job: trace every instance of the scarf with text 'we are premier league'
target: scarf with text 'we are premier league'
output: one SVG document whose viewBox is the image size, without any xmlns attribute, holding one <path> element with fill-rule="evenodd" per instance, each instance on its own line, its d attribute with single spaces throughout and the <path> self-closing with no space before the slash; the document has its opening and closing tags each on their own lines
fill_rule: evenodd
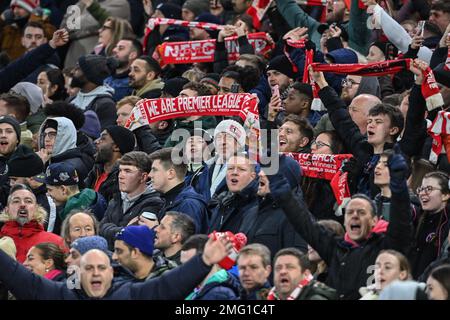
<svg viewBox="0 0 450 320">
<path fill-rule="evenodd" d="M 250 145 L 249 152 L 252 158 L 254 157 L 259 158 L 259 151 L 263 151 L 260 145 L 260 127 L 258 105 L 258 97 L 253 94 L 244 93 L 240 94 L 234 94 L 192 97 L 160 98 L 158 99 L 143 99 L 137 102 L 131 113 L 130 117 L 126 122 L 125 127 L 132 131 L 145 125 L 158 121 L 171 119 L 180 117 L 203 116 L 225 116 L 229 117 L 238 116 L 244 120 L 244 127 L 248 128 L 247 135 Z"/>
<path fill-rule="evenodd" d="M 313 178 L 329 180 L 337 202 L 340 206 L 345 198 L 350 198 L 350 193 L 348 185 L 348 173 L 341 170 L 343 162 L 353 157 L 351 154 L 335 154 L 337 155 L 323 154 L 297 153 L 283 153 L 292 158 L 298 162 L 302 170 L 302 175 Z"/>
</svg>

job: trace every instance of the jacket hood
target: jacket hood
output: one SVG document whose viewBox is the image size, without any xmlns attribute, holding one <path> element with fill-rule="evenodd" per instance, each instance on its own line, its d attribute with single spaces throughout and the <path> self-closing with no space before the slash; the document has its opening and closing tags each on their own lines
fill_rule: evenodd
<svg viewBox="0 0 450 320">
<path fill-rule="evenodd" d="M 137 90 L 135 95 L 140 96 L 149 91 L 157 89 L 162 90 L 164 86 L 164 82 L 162 82 L 162 80 L 158 78 L 151 81 L 145 85 L 141 89 Z"/>
<path fill-rule="evenodd" d="M 330 59 L 332 63 L 343 64 L 350 64 L 357 63 L 358 61 L 358 57 L 356 53 L 353 50 L 345 48 L 341 48 L 332 51 L 327 54 L 326 56 Z"/>
<path fill-rule="evenodd" d="M 388 229 L 389 222 L 385 221 L 386 220 L 379 219 L 378 221 L 372 230 L 371 230 L 367 239 L 373 234 L 371 233 L 378 233 L 376 234 L 388 232 L 387 231 L 387 227 Z M 350 238 L 347 233 L 345 233 L 344 238 L 345 242 L 346 242 L 352 245 L 352 247 L 359 247 L 360 245 L 351 239 Z"/>
<path fill-rule="evenodd" d="M 70 119 L 63 117 L 48 117 L 41 126 L 39 136 L 39 149 L 44 148 L 44 131 L 49 121 L 57 121 L 57 133 L 54 146 L 53 145 L 52 157 L 56 155 L 60 154 L 70 149 L 76 148 L 77 132 L 73 123 Z"/>
<path fill-rule="evenodd" d="M 108 86 L 100 86 L 89 92 L 85 93 L 84 93 L 80 91 L 76 96 L 76 97 L 70 102 L 75 105 L 79 108 L 83 110 L 85 110 L 92 102 L 97 96 L 102 96 L 107 95 L 112 97 L 114 93 L 114 89 Z"/>
<path fill-rule="evenodd" d="M 355 96 L 357 96 L 361 94 L 370 94 L 378 97 L 381 98 L 381 91 L 379 82 L 377 77 L 368 76 L 366 77 L 362 77 L 360 83 L 360 84 L 356 93 Z"/>
</svg>

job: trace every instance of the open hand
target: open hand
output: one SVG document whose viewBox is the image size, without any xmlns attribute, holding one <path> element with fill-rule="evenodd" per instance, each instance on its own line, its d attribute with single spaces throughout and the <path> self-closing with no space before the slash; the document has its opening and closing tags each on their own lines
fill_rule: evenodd
<svg viewBox="0 0 450 320">
<path fill-rule="evenodd" d="M 309 28 L 303 27 L 298 27 L 291 30 L 283 36 L 283 39 L 286 40 L 290 39 L 296 41 L 307 38 L 308 34 L 307 35 L 308 29 Z"/>
<path fill-rule="evenodd" d="M 203 260 L 206 265 L 211 266 L 218 263 L 230 253 L 233 247 L 231 242 L 228 237 L 221 237 L 215 240 L 210 237 L 205 245 L 204 250 L 202 257 Z"/>
</svg>

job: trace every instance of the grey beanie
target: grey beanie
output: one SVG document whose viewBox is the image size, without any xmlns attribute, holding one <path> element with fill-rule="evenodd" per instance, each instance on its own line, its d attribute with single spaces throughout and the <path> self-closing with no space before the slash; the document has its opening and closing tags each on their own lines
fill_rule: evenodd
<svg viewBox="0 0 450 320">
<path fill-rule="evenodd" d="M 24 97 L 29 101 L 31 113 L 36 113 L 41 106 L 43 105 L 44 101 L 44 96 L 41 88 L 35 84 L 28 82 L 20 82 L 10 89 L 11 92 L 18 94 Z"/>
<path fill-rule="evenodd" d="M 199 16 L 201 13 L 205 12 L 209 12 L 209 1 L 205 0 L 188 0 L 183 4 L 182 8 L 192 11 L 194 13 L 195 17 Z"/>
</svg>

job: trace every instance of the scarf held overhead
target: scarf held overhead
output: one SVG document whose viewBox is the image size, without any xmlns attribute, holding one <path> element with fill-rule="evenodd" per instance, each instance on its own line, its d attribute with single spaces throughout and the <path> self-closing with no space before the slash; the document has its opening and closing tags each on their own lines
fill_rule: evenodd
<svg viewBox="0 0 450 320">
<path fill-rule="evenodd" d="M 259 118 L 257 97 L 251 94 L 246 93 L 244 94 L 235 94 L 207 96 L 148 99 L 143 99 L 139 101 L 133 109 L 130 116 L 125 125 L 127 129 L 134 130 L 144 125 L 158 121 L 180 117 L 201 116 L 239 116 L 245 121 L 244 125 L 251 129 L 251 132 L 259 134 Z"/>
<path fill-rule="evenodd" d="M 205 62 L 214 62 L 214 53 L 216 49 L 216 41 L 214 38 L 209 40 L 177 42 L 165 42 L 157 48 L 155 58 L 160 61 L 161 66 L 169 64 L 185 64 Z M 255 54 L 264 56 L 266 54 L 273 48 L 273 44 L 267 40 L 266 32 L 247 34 L 248 40 L 255 50 Z M 227 49 L 229 61 L 236 61 L 239 57 L 239 45 L 237 40 L 238 36 L 225 38 L 225 45 Z"/>
<path fill-rule="evenodd" d="M 320 154 L 296 153 L 285 153 L 285 155 L 292 158 L 298 162 L 302 169 L 302 174 L 308 177 L 329 180 L 337 202 L 340 206 L 344 199 L 350 197 L 350 193 L 348 185 L 348 181 L 347 172 L 342 172 L 341 168 L 344 161 L 353 157 L 351 154 L 340 154 L 336 155 Z"/>
</svg>

